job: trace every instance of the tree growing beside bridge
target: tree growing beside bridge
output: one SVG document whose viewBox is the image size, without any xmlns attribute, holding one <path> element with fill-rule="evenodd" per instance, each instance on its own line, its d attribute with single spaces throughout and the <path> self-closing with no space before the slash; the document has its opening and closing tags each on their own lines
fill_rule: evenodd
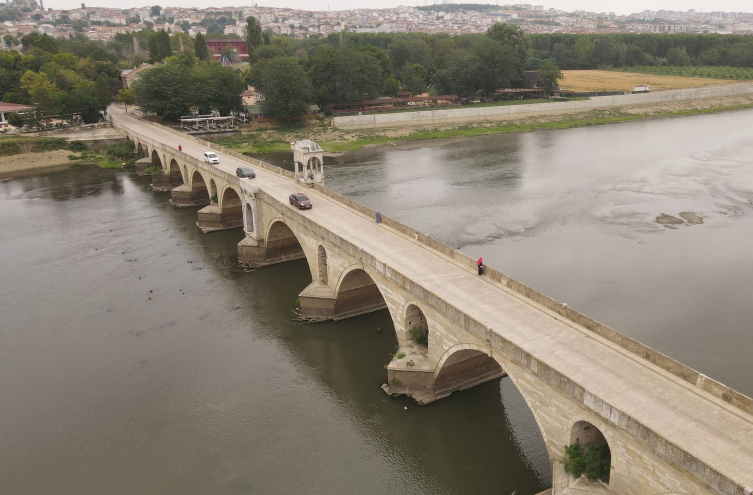
<svg viewBox="0 0 753 495">
<path fill-rule="evenodd" d="M 611 459 L 610 451 L 607 444 L 597 445 L 592 445 L 583 447 L 577 442 L 565 448 L 564 468 L 566 473 L 569 473 L 579 479 L 584 473 L 587 478 L 592 481 L 600 480 L 608 482 L 610 473 Z"/>
</svg>

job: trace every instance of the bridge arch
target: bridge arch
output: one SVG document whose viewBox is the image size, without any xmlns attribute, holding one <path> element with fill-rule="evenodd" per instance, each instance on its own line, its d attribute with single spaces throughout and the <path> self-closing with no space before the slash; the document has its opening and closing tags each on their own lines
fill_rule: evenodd
<svg viewBox="0 0 753 495">
<path fill-rule="evenodd" d="M 360 263 L 344 269 L 338 281 L 335 292 L 336 299 L 335 306 L 335 320 L 369 313 L 387 308 L 386 299 L 374 279 Z"/>
<path fill-rule="evenodd" d="M 191 196 L 197 204 L 208 203 L 209 201 L 209 192 L 204 177 L 198 170 L 194 170 L 190 180 Z"/>
<path fill-rule="evenodd" d="M 179 165 L 176 159 L 172 158 L 169 162 L 168 171 L 170 183 L 175 184 L 180 184 L 184 183 L 184 179 Z"/>
<path fill-rule="evenodd" d="M 423 352 L 428 352 L 429 338 L 429 329 L 428 320 L 416 301 L 409 301 L 405 306 L 402 313 L 405 333 L 408 340 L 412 340 L 417 347 Z"/>
<path fill-rule="evenodd" d="M 434 394 L 439 397 L 447 396 L 454 391 L 463 390 L 496 378 L 503 376 L 507 373 L 498 361 L 489 355 L 489 349 L 475 344 L 457 344 L 446 351 L 438 362 L 434 372 Z"/>
<path fill-rule="evenodd" d="M 585 457 L 591 460 L 592 469 L 602 482 L 609 483 L 612 466 L 612 461 L 611 448 L 607 439 L 603 433 L 596 425 L 585 419 L 576 418 L 573 422 L 570 431 L 570 446 L 578 444 Z"/>
<path fill-rule="evenodd" d="M 228 228 L 239 227 L 243 227 L 243 203 L 240 195 L 232 186 L 226 186 L 219 199 L 220 215 L 221 222 Z M 210 179 L 210 188 L 214 185 L 214 181 Z"/>
<path fill-rule="evenodd" d="M 328 274 L 327 253 L 325 247 L 320 243 L 317 248 L 317 266 L 319 278 L 320 281 L 326 284 L 328 283 Z"/>
<path fill-rule="evenodd" d="M 162 160 L 159 155 L 159 154 L 156 149 L 157 148 L 152 148 L 150 153 L 152 166 L 157 167 L 164 168 Z"/>
<path fill-rule="evenodd" d="M 264 264 L 269 264 L 305 258 L 311 271 L 312 263 L 302 246 L 297 234 L 287 224 L 282 217 L 275 217 L 268 225 L 265 234 L 265 259 Z"/>
</svg>

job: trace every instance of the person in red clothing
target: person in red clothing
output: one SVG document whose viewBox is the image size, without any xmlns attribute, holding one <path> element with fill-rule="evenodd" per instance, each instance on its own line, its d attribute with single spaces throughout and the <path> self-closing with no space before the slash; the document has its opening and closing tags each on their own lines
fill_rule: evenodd
<svg viewBox="0 0 753 495">
<path fill-rule="evenodd" d="M 179 149 L 178 147 L 179 151 L 182 151 L 182 145 L 179 145 Z"/>
<path fill-rule="evenodd" d="M 482 275 L 483 263 L 481 256 L 478 260 L 477 264 L 478 268 L 478 275 Z"/>
</svg>

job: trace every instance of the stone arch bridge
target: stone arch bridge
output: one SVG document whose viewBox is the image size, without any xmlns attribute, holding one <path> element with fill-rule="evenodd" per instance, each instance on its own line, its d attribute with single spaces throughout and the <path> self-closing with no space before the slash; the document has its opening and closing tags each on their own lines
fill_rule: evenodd
<svg viewBox="0 0 753 495">
<path fill-rule="evenodd" d="M 655 494 L 666 493 L 751 495 L 753 484 L 753 400 L 579 313 L 492 269 L 478 277 L 473 259 L 388 218 L 376 225 L 372 211 L 315 183 L 308 188 L 297 181 L 293 173 L 154 124 L 138 120 L 113 109 L 114 123 L 163 173 L 155 177 L 155 189 L 169 190 L 175 207 L 198 207 L 197 224 L 204 232 L 241 227 L 247 234 L 238 247 L 240 260 L 256 267 L 305 258 L 313 281 L 299 296 L 302 314 L 312 319 L 343 319 L 374 311 L 390 311 L 400 350 L 388 367 L 385 388 L 391 394 L 409 394 L 424 404 L 506 374 L 522 394 L 535 417 L 550 458 L 554 494 L 583 493 Z M 577 442 L 585 446 L 605 445 L 609 454 L 609 479 L 591 484 L 564 472 L 564 447 Z M 304 190 L 313 198 L 313 210 L 299 211 L 288 204 L 288 194 Z M 238 165 L 249 165 L 256 170 L 257 179 L 238 179 L 233 172 Z M 207 148 L 219 153 L 221 165 L 206 165 L 200 158 Z"/>
</svg>

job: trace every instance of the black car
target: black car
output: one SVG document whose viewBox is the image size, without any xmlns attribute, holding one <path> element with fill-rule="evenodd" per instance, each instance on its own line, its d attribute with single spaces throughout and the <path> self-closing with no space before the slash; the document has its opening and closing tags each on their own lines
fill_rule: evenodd
<svg viewBox="0 0 753 495">
<path fill-rule="evenodd" d="M 241 178 L 255 178 L 255 172 L 249 167 L 245 166 L 241 166 L 236 169 L 236 175 Z"/>
<path fill-rule="evenodd" d="M 310 199 L 306 195 L 302 193 L 295 193 L 290 195 L 289 200 L 291 205 L 298 207 L 298 209 L 308 209 L 312 208 L 312 203 Z"/>
</svg>

